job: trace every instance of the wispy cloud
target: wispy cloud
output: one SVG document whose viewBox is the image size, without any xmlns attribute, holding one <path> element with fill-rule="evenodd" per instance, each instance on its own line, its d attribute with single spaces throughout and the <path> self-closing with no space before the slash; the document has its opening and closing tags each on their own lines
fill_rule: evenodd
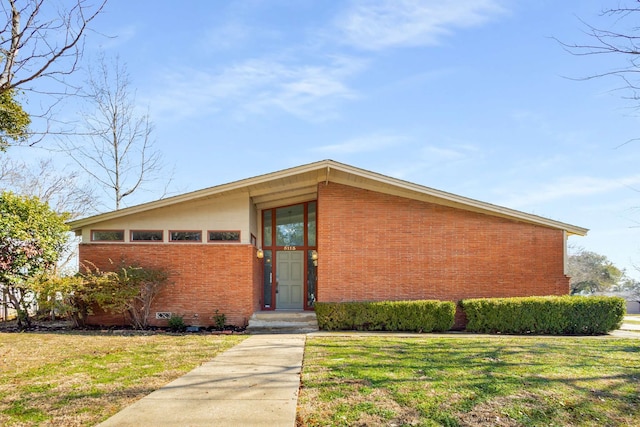
<svg viewBox="0 0 640 427">
<path fill-rule="evenodd" d="M 640 184 L 640 175 L 633 175 L 628 177 L 616 178 L 600 178 L 585 176 L 568 177 L 556 182 L 550 183 L 544 186 L 514 195 L 499 203 L 511 207 L 520 209 L 550 202 L 556 200 L 570 197 L 589 196 L 606 193 L 626 188 L 631 190 Z"/>
<path fill-rule="evenodd" d="M 245 43 L 250 38 L 251 30 L 245 25 L 238 23 L 230 22 L 221 26 L 217 26 L 206 31 L 199 43 L 202 49 L 209 50 L 225 50 L 234 48 Z"/>
<path fill-rule="evenodd" d="M 255 46 L 266 41 L 270 41 L 279 40 L 282 36 L 281 32 L 277 30 L 251 25 L 236 21 L 231 21 L 221 25 L 217 25 L 206 30 L 197 45 L 200 50 L 207 51 L 221 51 L 241 48 L 245 48 L 249 46 Z"/>
<path fill-rule="evenodd" d="M 505 12 L 498 0 L 369 0 L 367 1 L 353 1 L 350 8 L 336 20 L 337 31 L 344 42 L 363 50 L 379 50 L 392 47 L 421 46 L 438 44 L 443 37 L 451 33 L 453 29 L 478 26 Z"/>
<path fill-rule="evenodd" d="M 208 72 L 192 69 L 185 69 L 169 72 L 163 76 L 164 83 L 162 92 L 150 98 L 149 103 L 156 114 L 187 116 L 207 114 L 223 110 L 230 113 L 233 117 L 241 118 L 249 114 L 267 114 L 275 109 L 312 121 L 322 121 L 332 117 L 333 108 L 339 101 L 356 97 L 356 93 L 345 83 L 364 66 L 364 61 L 352 57 L 334 56 L 327 59 L 325 63 L 315 65 L 294 63 L 286 60 L 262 59 L 248 60 L 228 67 L 218 72 Z"/>
<path fill-rule="evenodd" d="M 388 174 L 397 178 L 413 180 L 417 182 L 422 181 L 419 177 L 424 176 L 426 170 L 432 173 L 437 172 L 441 174 L 444 169 L 448 174 L 452 170 L 451 165 L 454 163 L 467 161 L 472 158 L 478 158 L 482 156 L 478 148 L 470 144 L 454 144 L 447 146 L 443 146 L 428 144 L 413 152 L 402 164 L 393 166 L 389 169 Z"/>
<path fill-rule="evenodd" d="M 379 151 L 391 147 L 396 146 L 406 141 L 404 136 L 396 134 L 386 134 L 382 133 L 378 134 L 373 134 L 362 136 L 346 140 L 340 143 L 322 146 L 314 148 L 312 151 L 328 154 L 349 154 Z"/>
</svg>

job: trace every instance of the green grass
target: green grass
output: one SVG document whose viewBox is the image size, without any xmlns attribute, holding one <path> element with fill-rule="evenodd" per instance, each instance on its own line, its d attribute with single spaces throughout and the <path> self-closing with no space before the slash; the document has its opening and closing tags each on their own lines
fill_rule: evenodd
<svg viewBox="0 0 640 427">
<path fill-rule="evenodd" d="M 309 337 L 306 345 L 298 415 L 300 425 L 316 426 L 387 425 L 457 426 L 617 426 L 640 425 L 640 340 L 605 337 L 454 337 L 370 337 Z M 120 336 L 93 334 L 0 333 L 0 426 L 32 426 L 43 425 L 87 426 L 96 424 L 131 403 L 241 341 L 243 336 L 186 335 L 182 336 L 160 335 Z"/>
<path fill-rule="evenodd" d="M 409 338 L 385 337 L 311 337 L 307 340 L 298 415 L 300 424 L 310 426 L 393 425 L 449 426 L 490 425 L 519 426 L 617 426 L 640 425 L 640 340 L 585 337 L 480 337 L 448 338 L 423 337 Z"/>
<path fill-rule="evenodd" d="M 90 426 L 102 421 L 130 404 L 243 340 L 243 336 L 189 335 L 150 335 L 116 336 L 103 334 L 55 333 L 0 333 L 0 426 L 36 426 L 40 425 L 73 426 Z"/>
</svg>

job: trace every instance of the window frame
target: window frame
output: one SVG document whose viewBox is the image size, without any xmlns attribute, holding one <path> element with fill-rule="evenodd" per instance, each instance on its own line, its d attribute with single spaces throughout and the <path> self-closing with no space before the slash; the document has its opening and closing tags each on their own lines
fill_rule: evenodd
<svg viewBox="0 0 640 427">
<path fill-rule="evenodd" d="M 222 230 L 217 229 L 213 230 L 208 230 L 207 233 L 207 242 L 210 243 L 224 244 L 225 243 L 241 243 L 242 233 L 241 235 L 241 230 Z M 211 237 L 210 233 L 237 233 L 238 235 L 238 239 L 236 240 L 213 240 L 209 237 Z"/>
<path fill-rule="evenodd" d="M 111 243 L 120 243 L 125 241 L 125 230 L 123 229 L 91 229 L 90 232 L 90 242 Z M 94 233 L 96 233 L 96 232 L 100 233 L 101 232 L 122 233 L 122 239 L 115 240 L 111 240 L 95 239 Z"/>
<path fill-rule="evenodd" d="M 202 230 L 169 230 L 168 233 L 168 242 L 171 243 L 203 243 L 202 236 Z M 199 233 L 200 239 L 198 240 L 173 240 L 172 237 L 172 233 Z"/>
<path fill-rule="evenodd" d="M 164 230 L 158 229 L 131 229 L 129 233 L 129 241 L 133 243 L 145 243 L 164 242 Z M 158 240 L 134 240 L 133 238 L 133 234 L 134 232 L 141 233 L 155 233 L 159 232 L 161 234 L 161 238 Z"/>
</svg>

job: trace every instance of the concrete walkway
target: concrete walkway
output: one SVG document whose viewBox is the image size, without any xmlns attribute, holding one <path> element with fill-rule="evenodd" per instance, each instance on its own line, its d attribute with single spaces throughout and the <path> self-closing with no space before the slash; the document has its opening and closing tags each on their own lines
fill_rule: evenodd
<svg viewBox="0 0 640 427">
<path fill-rule="evenodd" d="M 146 426 L 268 426 L 295 426 L 297 400 L 305 341 L 305 334 L 285 335 L 253 335 L 241 343 L 124 409 L 99 425 L 99 427 Z"/>
<path fill-rule="evenodd" d="M 625 316 L 623 322 L 623 323 L 620 329 L 622 330 L 639 331 L 640 331 L 640 324 L 636 323 L 634 323 L 640 321 L 640 317 L 636 316 Z"/>
<path fill-rule="evenodd" d="M 306 334 L 266 334 L 252 336 L 206 363 L 129 406 L 102 423 L 97 427 L 156 426 L 249 426 L 290 427 L 295 426 L 297 400 Z M 314 336 L 382 336 L 455 337 L 466 336 L 479 338 L 483 335 L 459 333 L 433 334 L 348 332 L 316 332 L 307 335 Z M 640 326 L 625 324 L 621 329 L 604 336 L 585 338 L 604 338 L 611 337 L 640 338 Z M 493 338 L 499 335 L 486 335 Z"/>
</svg>

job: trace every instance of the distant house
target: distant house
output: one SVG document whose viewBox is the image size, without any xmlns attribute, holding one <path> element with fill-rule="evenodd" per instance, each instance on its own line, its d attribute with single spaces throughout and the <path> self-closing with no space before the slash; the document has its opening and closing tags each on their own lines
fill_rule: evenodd
<svg viewBox="0 0 640 427">
<path fill-rule="evenodd" d="M 640 314 L 640 296 L 632 292 L 626 291 L 608 291 L 595 292 L 590 295 L 599 296 L 605 296 L 618 297 L 623 298 L 626 302 L 626 314 Z"/>
<path fill-rule="evenodd" d="M 169 314 L 183 315 L 186 322 L 209 325 L 216 310 L 226 315 L 229 323 L 245 325 L 254 312 L 269 310 L 313 310 L 315 301 L 363 301 L 432 299 L 457 301 L 464 298 L 569 294 L 569 279 L 566 274 L 566 242 L 569 235 L 585 236 L 588 229 L 451 194 L 333 161 L 325 160 L 74 221 L 70 225 L 82 239 L 78 257 L 106 270 L 113 260 L 169 269 L 173 285 L 165 289 L 154 303 L 151 324 L 164 325 Z M 94 316 L 91 321 L 98 324 L 122 323 L 122 317 L 103 314 Z"/>
</svg>

